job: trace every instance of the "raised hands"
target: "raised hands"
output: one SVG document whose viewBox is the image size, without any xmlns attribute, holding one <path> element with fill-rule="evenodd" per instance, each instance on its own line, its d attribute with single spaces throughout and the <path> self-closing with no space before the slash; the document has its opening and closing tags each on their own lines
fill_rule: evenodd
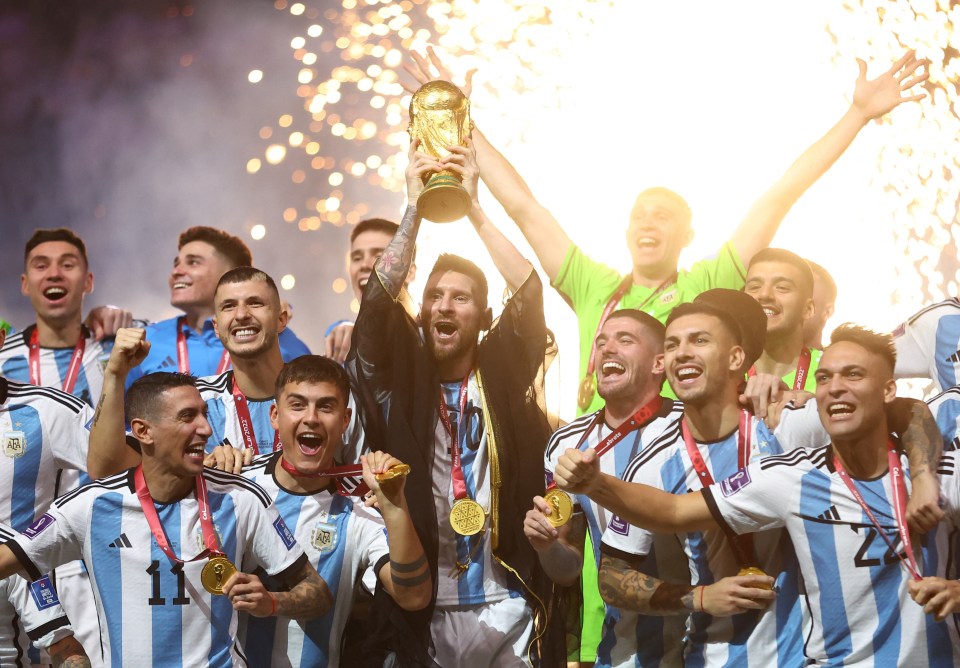
<svg viewBox="0 0 960 668">
<path fill-rule="evenodd" d="M 404 62 L 403 67 L 416 81 L 419 87 L 430 81 L 439 80 L 447 81 L 458 86 L 465 96 L 469 98 L 472 88 L 472 79 L 477 70 L 473 68 L 467 72 L 462 84 L 454 81 L 452 73 L 442 63 L 432 46 L 427 46 L 427 57 L 414 51 L 409 52 L 410 61 Z M 415 92 L 415 89 L 404 85 L 404 89 L 411 93 Z"/>
<path fill-rule="evenodd" d="M 418 150 L 420 143 L 419 139 L 413 139 L 408 150 L 408 164 L 405 174 L 408 202 L 414 206 L 424 186 L 424 178 L 428 173 L 441 171 L 443 167 L 437 158 Z"/>
<path fill-rule="evenodd" d="M 912 89 L 929 78 L 929 72 L 917 74 L 917 69 L 928 64 L 927 60 L 918 60 L 914 51 L 910 50 L 889 69 L 877 78 L 870 80 L 866 78 L 867 66 L 864 60 L 858 59 L 859 73 L 854 90 L 852 107 L 862 115 L 864 122 L 881 117 L 904 102 L 922 100 L 926 95 L 921 91 L 910 95 Z"/>
<path fill-rule="evenodd" d="M 112 373 L 125 378 L 129 371 L 141 363 L 146 357 L 149 352 L 151 344 L 146 338 L 145 328 L 121 328 L 116 333 L 114 345 L 107 363 L 107 370 Z"/>
</svg>

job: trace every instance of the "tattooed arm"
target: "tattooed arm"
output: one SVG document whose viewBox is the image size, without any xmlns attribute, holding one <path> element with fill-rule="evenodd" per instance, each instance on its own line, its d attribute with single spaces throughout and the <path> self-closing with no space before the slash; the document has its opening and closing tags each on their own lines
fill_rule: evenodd
<svg viewBox="0 0 960 668">
<path fill-rule="evenodd" d="M 939 505 L 939 486 L 936 474 L 936 468 L 942 452 L 943 442 L 936 420 L 924 401 L 899 397 L 887 406 L 887 416 L 889 428 L 899 434 L 902 446 L 909 459 L 912 488 L 907 509 L 908 521 L 912 530 L 922 534 L 933 528 L 945 516 Z"/>
<path fill-rule="evenodd" d="M 433 580 L 428 562 L 420 540 L 411 519 L 404 492 L 406 477 L 402 476 L 381 482 L 375 476 L 401 464 L 400 460 L 380 451 L 361 456 L 364 480 L 375 496 L 389 537 L 389 563 L 380 568 L 378 576 L 384 588 L 402 609 L 413 611 L 422 609 L 429 604 L 433 591 Z"/>
<path fill-rule="evenodd" d="M 47 650 L 54 668 L 89 668 L 91 663 L 82 646 L 72 634 L 50 645 Z"/>
<path fill-rule="evenodd" d="M 285 577 L 290 590 L 277 592 L 268 591 L 256 575 L 239 572 L 233 575 L 222 588 L 236 611 L 245 611 L 257 617 L 265 617 L 273 615 L 302 620 L 319 617 L 327 613 L 333 605 L 332 595 L 327 585 L 307 559 L 303 557 L 301 567 Z"/>
<path fill-rule="evenodd" d="M 416 208 L 416 201 L 423 187 L 423 175 L 441 169 L 438 161 L 431 156 L 417 151 L 419 140 L 412 140 L 408 154 L 409 162 L 406 172 L 406 177 L 408 196 L 408 204 L 397 232 L 376 263 L 375 271 L 386 291 L 397 300 L 413 261 L 416 240 L 421 220 Z"/>
<path fill-rule="evenodd" d="M 763 609 L 776 597 L 773 591 L 757 587 L 772 585 L 773 579 L 766 576 L 738 576 L 724 578 L 714 584 L 696 586 L 667 583 L 637 570 L 628 561 L 606 553 L 602 554 L 598 578 L 599 590 L 604 601 L 618 608 L 638 611 L 643 614 L 661 616 L 694 612 L 704 612 L 716 616 L 728 616 L 751 610 Z"/>
</svg>

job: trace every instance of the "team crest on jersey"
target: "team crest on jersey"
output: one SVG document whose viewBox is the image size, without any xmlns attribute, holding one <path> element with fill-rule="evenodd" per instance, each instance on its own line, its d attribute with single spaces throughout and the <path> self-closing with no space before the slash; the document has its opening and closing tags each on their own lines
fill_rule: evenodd
<svg viewBox="0 0 960 668">
<path fill-rule="evenodd" d="M 730 497 L 741 489 L 748 485 L 751 481 L 748 469 L 742 469 L 733 475 L 721 481 L 720 485 L 721 491 L 724 497 Z"/>
<path fill-rule="evenodd" d="M 662 294 L 659 299 L 660 304 L 664 304 L 665 305 L 671 303 L 677 299 L 678 295 L 677 289 L 675 288 Z"/>
<path fill-rule="evenodd" d="M 336 548 L 339 538 L 337 525 L 327 522 L 318 522 L 315 527 L 311 532 L 311 545 L 321 553 L 331 552 Z"/>
<path fill-rule="evenodd" d="M 25 432 L 21 431 L 9 431 L 4 433 L 3 438 L 3 451 L 5 455 L 10 458 L 18 458 L 24 455 L 27 445 Z"/>
<path fill-rule="evenodd" d="M 50 580 L 49 576 L 45 575 L 38 580 L 30 584 L 29 589 L 38 610 L 42 610 L 59 604 L 57 594 Z"/>
</svg>

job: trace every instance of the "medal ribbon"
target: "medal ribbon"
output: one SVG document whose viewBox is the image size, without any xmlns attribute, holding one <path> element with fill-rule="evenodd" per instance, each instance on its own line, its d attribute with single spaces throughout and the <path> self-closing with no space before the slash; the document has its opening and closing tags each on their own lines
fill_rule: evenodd
<svg viewBox="0 0 960 668">
<path fill-rule="evenodd" d="M 628 274 L 623 279 L 614 293 L 608 301 L 602 312 L 594 337 L 595 342 L 606 320 L 632 286 L 632 275 Z M 675 272 L 656 287 L 653 291 L 636 309 L 641 310 L 672 284 L 676 282 L 678 274 Z M 595 357 L 596 347 L 592 345 L 585 378 L 593 375 L 595 370 Z"/>
<path fill-rule="evenodd" d="M 185 374 L 190 374 L 189 358 L 184 329 L 185 317 L 181 316 L 177 322 L 177 339 L 176 343 L 178 372 Z M 225 349 L 222 354 L 216 371 L 216 375 L 220 375 L 230 367 L 231 363 L 229 354 Z"/>
<path fill-rule="evenodd" d="M 792 390 L 802 390 L 805 384 L 811 362 L 811 353 L 809 348 L 803 347 L 800 353 Z M 748 376 L 752 377 L 756 375 L 756 371 L 755 366 L 751 366 L 748 372 Z"/>
<path fill-rule="evenodd" d="M 661 395 L 657 395 L 647 403 L 639 408 L 633 415 L 623 422 L 598 444 L 595 448 L 598 459 L 612 448 L 623 438 L 633 431 L 643 428 L 661 408 L 663 399 Z M 577 450 L 582 446 L 592 431 L 604 421 L 603 411 L 599 411 L 594 420 L 584 432 L 577 444 Z M 549 490 L 557 487 L 556 482 L 552 480 L 546 489 Z"/>
<path fill-rule="evenodd" d="M 705 487 L 715 485 L 714 480 L 689 430 L 685 417 L 681 422 L 682 434 L 688 455 L 701 483 Z M 745 469 L 749 461 L 752 436 L 750 413 L 745 410 L 740 410 L 738 437 L 738 469 Z M 753 555 L 752 534 L 728 534 L 729 543 L 742 567 L 749 567 L 756 560 Z"/>
<path fill-rule="evenodd" d="M 451 440 L 452 474 L 455 501 L 468 497 L 467 488 L 461 464 L 461 456 L 459 444 L 459 431 L 458 426 L 452 424 L 443 393 L 441 388 L 439 405 L 440 418 L 447 433 Z M 464 418 L 468 393 L 468 383 L 471 372 L 468 370 L 460 385 L 459 394 L 459 417 L 458 422 Z"/>
<path fill-rule="evenodd" d="M 171 561 L 178 563 L 188 563 L 208 557 L 221 555 L 218 541 L 212 520 L 205 482 L 201 474 L 196 477 L 196 494 L 201 528 L 205 549 L 193 558 L 188 560 L 181 559 L 175 555 L 170 545 L 144 478 L 142 465 L 138 465 L 135 471 L 135 487 L 137 496 L 144 514 L 157 545 Z"/>
<path fill-rule="evenodd" d="M 891 480 L 891 486 L 895 519 L 904 548 L 905 556 L 896 550 L 892 542 L 883 529 L 848 473 L 839 457 L 834 453 L 833 461 L 835 469 L 843 482 L 865 512 L 877 531 L 887 544 L 891 552 L 897 555 L 912 577 L 918 581 L 922 580 L 912 547 L 912 543 L 906 519 L 906 492 L 900 460 L 892 441 L 888 439 L 888 463 Z"/>
<path fill-rule="evenodd" d="M 241 436 L 244 442 L 245 448 L 252 449 L 255 457 L 260 454 L 258 446 L 253 429 L 251 416 L 247 400 L 244 394 L 238 388 L 235 376 L 232 379 L 232 395 L 234 399 L 238 421 L 240 426 Z M 279 434 L 275 430 L 273 449 L 277 451 L 279 443 Z"/>
<path fill-rule="evenodd" d="M 80 337 L 74 349 L 61 390 L 72 395 L 79 374 L 85 349 L 84 331 L 81 331 Z M 28 358 L 30 383 L 37 386 L 41 385 L 39 350 L 39 334 L 35 326 L 30 336 Z"/>
<path fill-rule="evenodd" d="M 279 459 L 281 467 L 292 476 L 310 478 L 330 477 L 336 479 L 337 487 L 337 493 L 342 496 L 361 496 L 369 492 L 369 487 L 361 480 L 358 486 L 351 490 L 343 484 L 342 478 L 362 476 L 362 465 L 358 464 L 333 467 L 326 470 L 314 473 L 303 473 L 298 470 L 281 455 Z"/>
</svg>

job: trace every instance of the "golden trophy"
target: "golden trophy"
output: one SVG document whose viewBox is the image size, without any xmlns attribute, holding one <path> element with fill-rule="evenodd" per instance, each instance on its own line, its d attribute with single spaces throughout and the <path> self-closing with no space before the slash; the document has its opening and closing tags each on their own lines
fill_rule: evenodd
<svg viewBox="0 0 960 668">
<path fill-rule="evenodd" d="M 409 131 L 412 137 L 420 140 L 420 150 L 439 159 L 449 155 L 448 146 L 462 145 L 470 130 L 469 101 L 458 87 L 448 82 L 439 80 L 426 83 L 413 94 L 410 105 L 410 122 Z M 452 222 L 466 216 L 470 209 L 471 201 L 470 194 L 463 188 L 459 175 L 448 169 L 424 177 L 425 186 L 417 200 L 417 210 L 423 218 L 438 223 Z"/>
</svg>

